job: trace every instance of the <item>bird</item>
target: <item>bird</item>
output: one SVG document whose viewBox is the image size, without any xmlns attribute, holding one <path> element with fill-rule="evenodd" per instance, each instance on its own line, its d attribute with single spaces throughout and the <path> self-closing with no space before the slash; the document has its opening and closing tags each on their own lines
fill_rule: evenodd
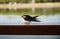
<svg viewBox="0 0 60 39">
<path fill-rule="evenodd" d="M 39 16 L 33 16 L 33 17 L 29 15 L 22 15 L 22 18 L 25 20 L 25 24 L 30 24 L 30 22 L 34 21 L 37 22 L 41 22 L 36 18 Z"/>
</svg>

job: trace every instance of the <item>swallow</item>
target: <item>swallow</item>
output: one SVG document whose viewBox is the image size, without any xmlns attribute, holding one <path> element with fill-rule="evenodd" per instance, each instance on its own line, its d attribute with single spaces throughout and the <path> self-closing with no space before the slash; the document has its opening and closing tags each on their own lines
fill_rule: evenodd
<svg viewBox="0 0 60 39">
<path fill-rule="evenodd" d="M 23 15 L 22 17 L 25 21 L 29 22 L 33 21 L 37 22 L 41 22 L 36 18 L 39 16 L 33 16 L 33 17 L 29 15 Z"/>
</svg>

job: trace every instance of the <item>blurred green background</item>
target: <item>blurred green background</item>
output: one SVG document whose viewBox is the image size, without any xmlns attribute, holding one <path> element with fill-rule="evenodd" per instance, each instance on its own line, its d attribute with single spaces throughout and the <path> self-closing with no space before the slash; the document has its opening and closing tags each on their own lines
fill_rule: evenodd
<svg viewBox="0 0 60 39">
<path fill-rule="evenodd" d="M 10 14 L 17 15 L 25 15 L 23 14 L 30 15 L 47 15 L 45 16 L 49 15 L 60 14 L 60 8 L 36 8 L 34 12 L 32 12 L 32 9 L 16 9 L 18 10 L 10 9 L 12 10 L 6 9 L 0 9 L 0 14 L 6 15 Z M 12 3 L 16 2 L 19 3 L 29 3 L 33 0 L 0 0 L 0 4 L 5 3 L 3 4 L 11 2 Z M 60 2 L 60 0 L 35 0 L 35 3 L 39 3 L 52 2 Z"/>
<path fill-rule="evenodd" d="M 7 15 L 11 14 L 16 15 L 47 15 L 45 16 L 51 15 L 60 14 L 60 8 L 44 8 L 46 9 L 42 8 L 36 8 L 34 12 L 33 13 L 32 9 L 16 9 L 18 10 L 10 9 L 12 10 L 6 9 L 0 9 L 0 14 Z"/>
<path fill-rule="evenodd" d="M 33 0 L 0 0 L 0 3 L 7 3 L 11 2 L 14 3 L 12 2 L 23 3 L 29 3 Z M 36 3 L 40 3 L 49 2 L 60 2 L 60 0 L 35 0 Z"/>
</svg>

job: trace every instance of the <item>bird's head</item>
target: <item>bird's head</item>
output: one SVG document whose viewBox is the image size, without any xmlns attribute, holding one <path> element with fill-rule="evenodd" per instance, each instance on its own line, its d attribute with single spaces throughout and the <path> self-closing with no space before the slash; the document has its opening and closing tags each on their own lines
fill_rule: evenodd
<svg viewBox="0 0 60 39">
<path fill-rule="evenodd" d="M 22 18 L 30 17 L 30 15 L 23 15 Z"/>
<path fill-rule="evenodd" d="M 22 18 L 26 18 L 27 17 L 23 15 Z"/>
</svg>

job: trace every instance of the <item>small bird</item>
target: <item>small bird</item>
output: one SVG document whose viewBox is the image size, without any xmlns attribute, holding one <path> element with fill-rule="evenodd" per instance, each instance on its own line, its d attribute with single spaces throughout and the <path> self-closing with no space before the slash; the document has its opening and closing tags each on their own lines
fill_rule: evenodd
<svg viewBox="0 0 60 39">
<path fill-rule="evenodd" d="M 33 17 L 29 15 L 23 15 L 22 17 L 26 22 L 26 24 L 29 24 L 31 21 L 40 22 L 37 18 L 39 16 L 35 16 Z"/>
</svg>

